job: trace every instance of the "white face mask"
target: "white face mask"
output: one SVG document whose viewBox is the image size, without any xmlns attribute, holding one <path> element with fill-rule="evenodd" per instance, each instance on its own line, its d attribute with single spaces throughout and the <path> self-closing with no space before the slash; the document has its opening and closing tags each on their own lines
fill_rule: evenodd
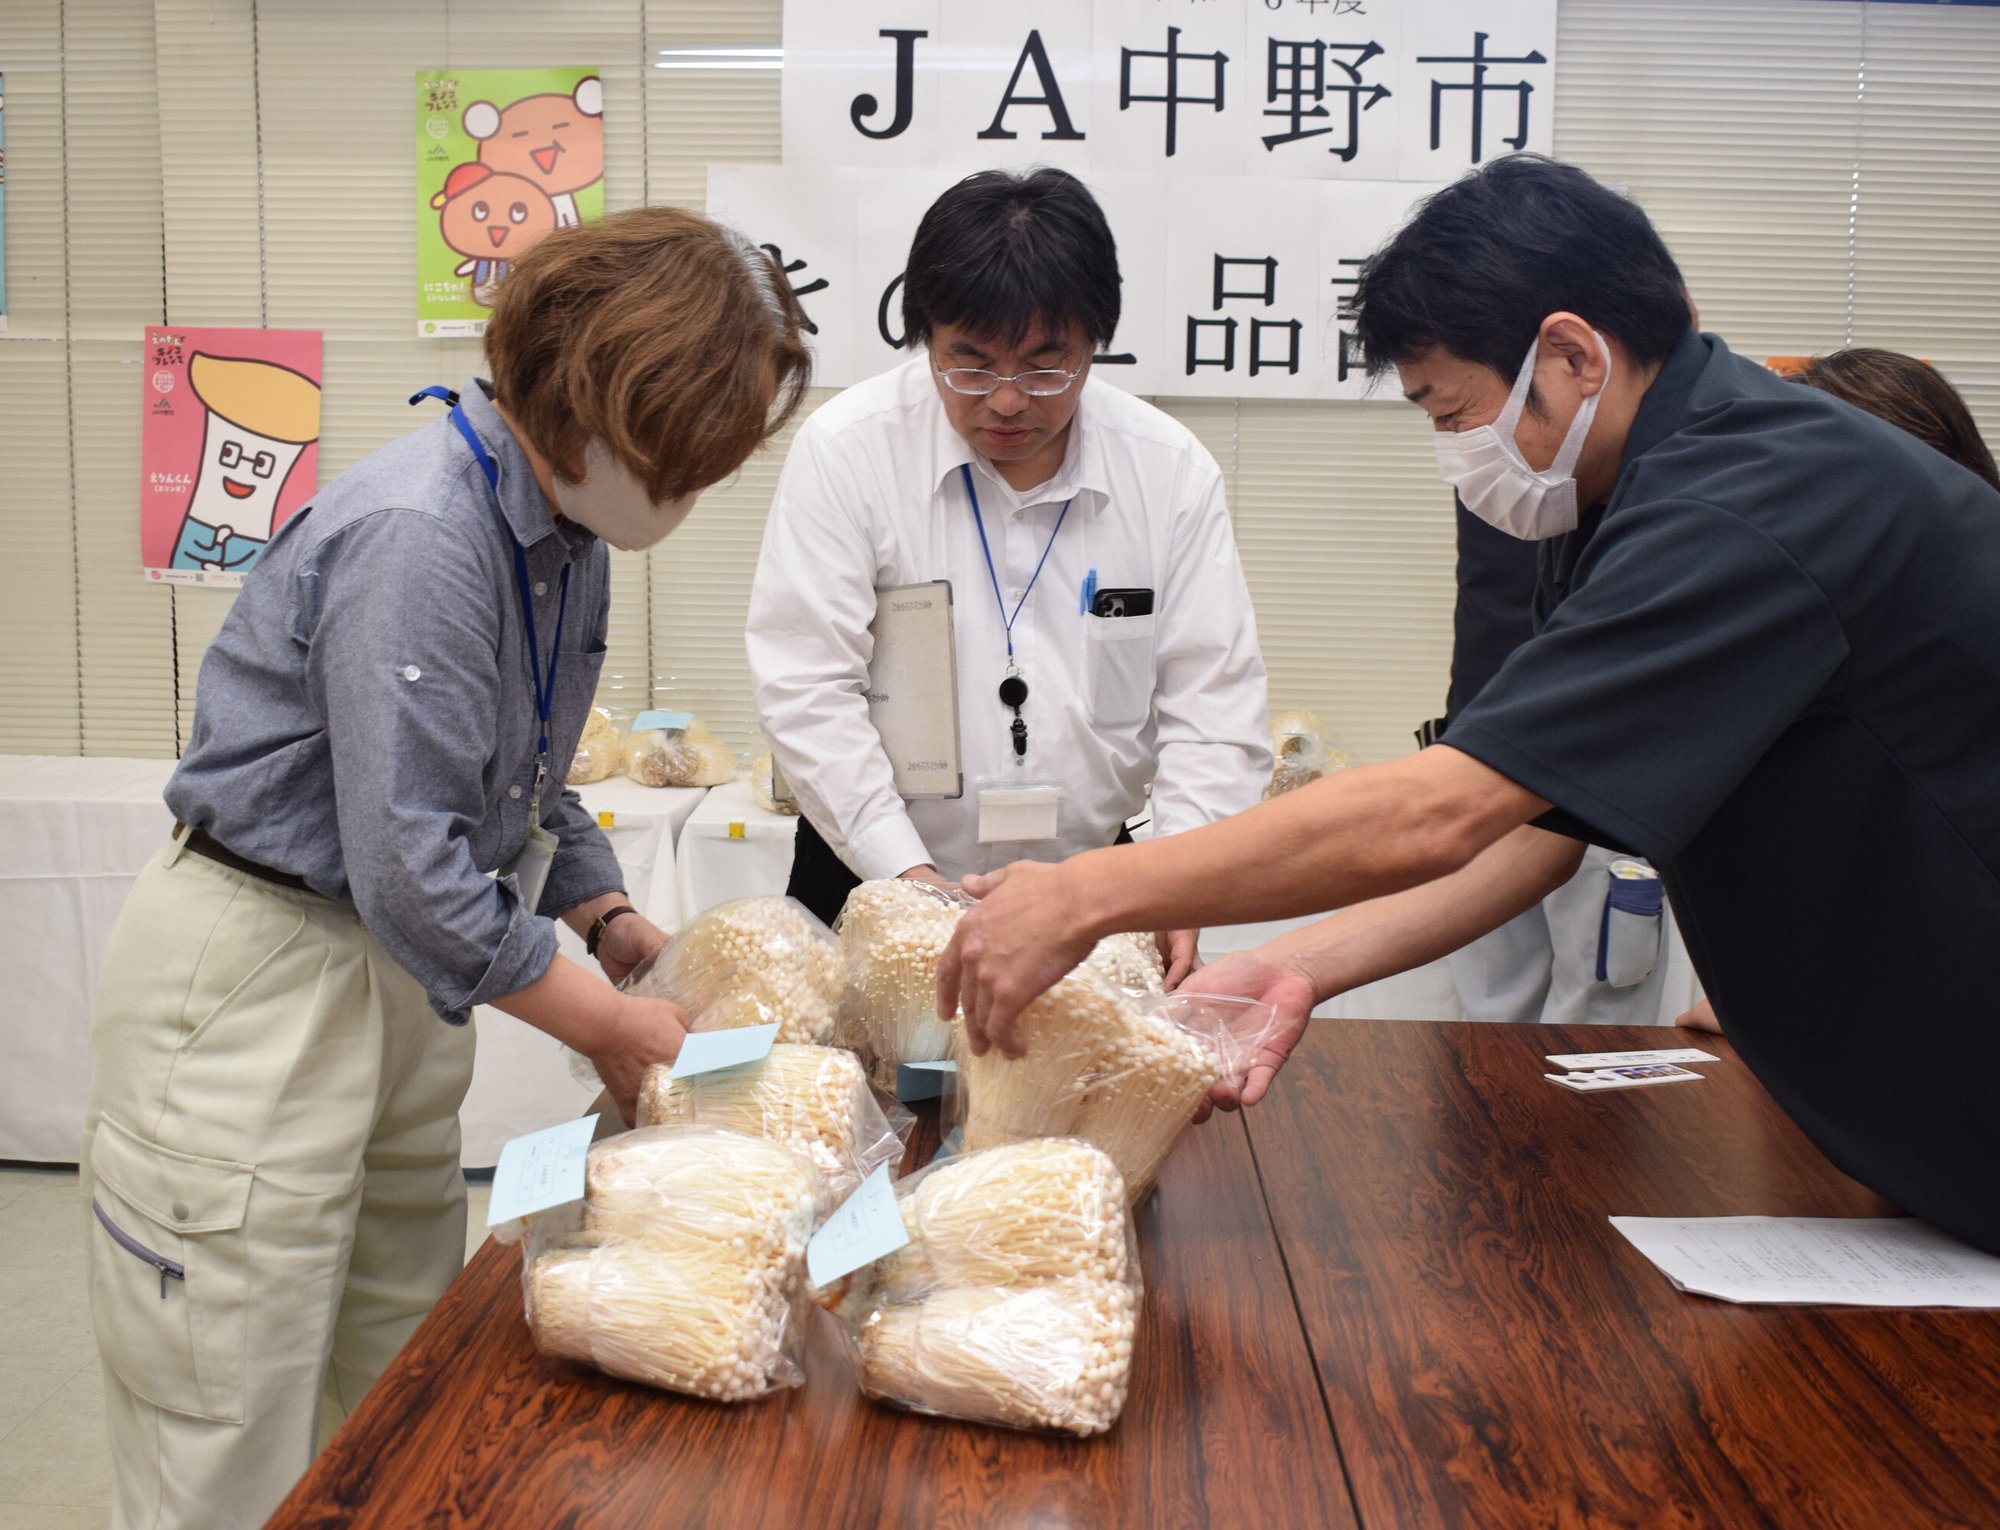
<svg viewBox="0 0 2000 1530">
<path fill-rule="evenodd" d="M 653 501 L 637 478 L 617 460 L 603 442 L 593 439 L 585 447 L 585 478 L 575 482 L 557 473 L 554 478 L 561 514 L 623 551 L 639 551 L 657 544 L 674 531 L 689 514 L 699 496 L 692 494 L 673 500 Z"/>
<path fill-rule="evenodd" d="M 1606 358 L 1605 384 L 1583 401 L 1549 469 L 1540 473 L 1528 466 L 1517 445 L 1516 431 L 1531 383 L 1539 340 L 1531 346 L 1502 412 L 1494 423 L 1459 432 L 1436 432 L 1434 443 L 1440 477 L 1456 490 L 1470 512 L 1507 534 L 1526 540 L 1542 540 L 1573 530 L 1579 518 L 1573 474 L 1599 404 L 1610 383 L 1611 356 L 1602 336 L 1593 331 Z"/>
</svg>

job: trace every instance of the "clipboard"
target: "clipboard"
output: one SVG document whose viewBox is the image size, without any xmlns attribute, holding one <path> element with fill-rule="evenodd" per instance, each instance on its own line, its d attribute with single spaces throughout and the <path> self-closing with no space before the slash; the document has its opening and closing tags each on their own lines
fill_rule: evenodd
<svg viewBox="0 0 2000 1530">
<path fill-rule="evenodd" d="M 955 799 L 963 796 L 952 587 L 948 579 L 877 590 L 877 613 L 869 628 L 873 644 L 865 693 L 870 715 L 892 767 L 897 793 L 906 799 Z"/>
</svg>

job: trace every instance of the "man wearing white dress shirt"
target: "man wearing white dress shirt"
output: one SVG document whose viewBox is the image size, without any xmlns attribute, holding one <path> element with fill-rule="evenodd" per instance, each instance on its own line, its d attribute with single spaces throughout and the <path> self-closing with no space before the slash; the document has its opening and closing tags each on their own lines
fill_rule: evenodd
<svg viewBox="0 0 2000 1530">
<path fill-rule="evenodd" d="M 830 920 L 856 880 L 902 876 L 947 883 L 1021 859 L 1056 860 L 1115 842 L 1152 787 L 1152 829 L 1162 835 L 1199 826 L 1254 805 L 1269 775 L 1266 676 L 1216 463 L 1190 432 L 1159 410 L 1090 375 L 1093 352 L 1111 341 L 1120 311 L 1115 242 L 1096 202 L 1074 176 L 1043 168 L 1026 175 L 987 171 L 960 182 L 927 211 L 914 240 L 902 291 L 909 361 L 823 405 L 799 431 L 778 484 L 753 588 L 746 641 L 761 722 L 803 812 L 790 892 Z M 865 698 L 878 590 L 941 579 L 952 584 L 963 792 L 953 800 L 903 800 Z M 1171 985 L 1195 965 L 1195 930 L 1160 933 Z M 1051 813 L 1024 787 L 1060 787 Z"/>
</svg>

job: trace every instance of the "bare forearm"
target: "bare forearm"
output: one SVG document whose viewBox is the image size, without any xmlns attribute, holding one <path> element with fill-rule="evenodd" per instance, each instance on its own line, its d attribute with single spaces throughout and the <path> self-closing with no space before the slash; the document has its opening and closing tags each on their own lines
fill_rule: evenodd
<svg viewBox="0 0 2000 1530">
<path fill-rule="evenodd" d="M 558 952 L 543 975 L 533 983 L 496 1001 L 494 1006 L 558 1039 L 576 1051 L 589 1055 L 599 1050 L 619 1029 L 619 992 Z"/>
<path fill-rule="evenodd" d="M 1441 746 L 1406 759 L 1342 773 L 1216 824 L 1139 845 L 1086 853 L 1066 864 L 1076 907 L 1085 912 L 1091 934 L 1192 927 L 1290 917 L 1381 898 L 1453 873 L 1490 843 L 1544 809 L 1546 804 L 1469 757 Z"/>
<path fill-rule="evenodd" d="M 1411 889 L 1348 908 L 1312 926 L 1286 933 L 1266 944 L 1262 953 L 1302 974 L 1312 984 L 1318 1001 L 1433 961 L 1496 928 L 1538 902 L 1573 875 L 1583 849 L 1579 842 L 1525 825 L 1499 841 L 1458 872 Z"/>
</svg>

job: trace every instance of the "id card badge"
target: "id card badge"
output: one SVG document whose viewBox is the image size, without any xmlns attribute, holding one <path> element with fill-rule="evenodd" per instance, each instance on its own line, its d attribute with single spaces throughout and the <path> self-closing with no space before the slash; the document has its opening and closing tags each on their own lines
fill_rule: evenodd
<svg viewBox="0 0 2000 1530">
<path fill-rule="evenodd" d="M 978 843 L 985 844 L 1045 841 L 1056 838 L 1059 833 L 1063 787 L 1053 782 L 1000 781 L 989 779 L 977 782 L 978 824 Z"/>
<path fill-rule="evenodd" d="M 511 861 L 501 868 L 500 876 L 515 876 L 524 907 L 531 913 L 537 912 L 560 842 L 558 837 L 539 822 L 532 822 L 522 849 Z"/>
</svg>

